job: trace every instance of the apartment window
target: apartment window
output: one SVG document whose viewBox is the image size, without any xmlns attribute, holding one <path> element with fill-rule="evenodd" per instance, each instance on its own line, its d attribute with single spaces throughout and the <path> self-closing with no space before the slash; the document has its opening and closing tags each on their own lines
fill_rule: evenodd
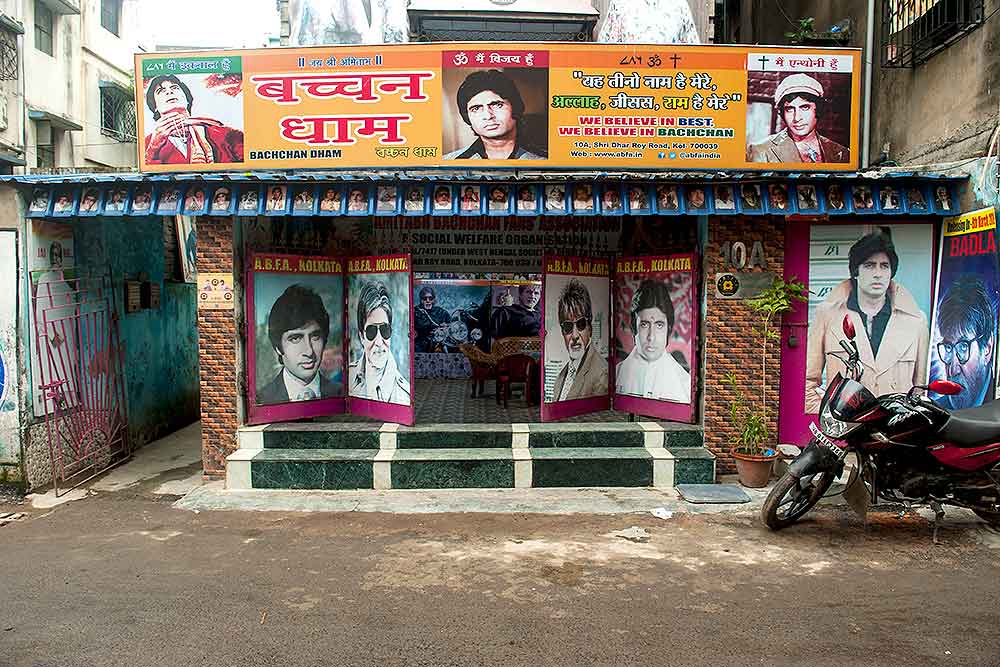
<svg viewBox="0 0 1000 667">
<path fill-rule="evenodd" d="M 36 160 L 37 164 L 36 169 L 55 169 L 55 146 L 52 144 L 36 144 Z"/>
<path fill-rule="evenodd" d="M 120 26 L 121 0 L 101 0 L 101 23 L 104 28 L 114 34 L 119 35 Z"/>
<path fill-rule="evenodd" d="M 115 83 L 101 81 L 100 86 L 101 128 L 102 134 L 123 143 L 136 141 L 136 110 L 132 92 L 124 89 Z"/>
<path fill-rule="evenodd" d="M 54 55 L 54 15 L 51 9 L 39 0 L 35 0 L 34 5 L 34 39 L 36 49 L 52 56 Z"/>
<path fill-rule="evenodd" d="M 6 29 L 4 25 L 0 21 L 0 80 L 13 81 L 18 79 L 19 59 L 17 40 L 17 34 Z"/>
<path fill-rule="evenodd" d="M 882 0 L 881 40 L 882 44 L 881 63 L 883 67 L 896 68 L 910 68 L 927 61 L 934 55 L 982 24 L 984 20 L 984 0 Z"/>
</svg>

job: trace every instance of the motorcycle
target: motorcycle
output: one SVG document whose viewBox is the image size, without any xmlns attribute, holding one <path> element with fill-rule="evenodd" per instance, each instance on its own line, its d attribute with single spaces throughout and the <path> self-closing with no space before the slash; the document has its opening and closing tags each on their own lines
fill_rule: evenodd
<svg viewBox="0 0 1000 667">
<path fill-rule="evenodd" d="M 841 326 L 846 339 L 840 341 L 841 350 L 826 353 L 841 360 L 846 368 L 829 382 L 822 400 L 817 422 L 810 423 L 811 440 L 770 492 L 762 508 L 762 519 L 771 530 L 780 530 L 798 521 L 826 495 L 835 479 L 843 476 L 847 454 L 854 452 L 858 462 L 843 492 L 850 505 L 862 516 L 879 499 L 912 507 L 929 506 L 935 513 L 934 542 L 946 505 L 968 508 L 992 526 L 1000 528 L 1000 399 L 978 407 L 953 411 L 938 406 L 923 391 L 952 396 L 964 390 L 959 383 L 938 379 L 924 386 L 916 386 L 906 393 L 894 393 L 876 397 L 860 383 L 862 372 L 853 322 L 846 315 Z"/>
</svg>

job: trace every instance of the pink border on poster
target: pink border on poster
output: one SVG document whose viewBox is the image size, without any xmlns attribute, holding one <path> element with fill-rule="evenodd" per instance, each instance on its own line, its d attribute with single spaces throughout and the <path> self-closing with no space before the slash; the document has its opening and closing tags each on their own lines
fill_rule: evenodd
<svg viewBox="0 0 1000 667">
<path fill-rule="evenodd" d="M 543 422 L 556 420 L 611 409 L 611 371 L 610 356 L 612 352 L 609 347 L 609 387 L 606 395 L 549 403 L 545 403 L 545 341 L 547 333 L 545 329 L 545 304 L 544 299 L 547 275 L 570 275 L 584 277 L 604 277 L 608 279 L 609 316 L 609 325 L 613 325 L 611 291 L 611 263 L 609 259 L 545 255 L 543 259 L 542 292 L 542 313 L 540 378 L 541 386 L 540 417 Z M 612 344 L 613 326 L 609 326 L 609 346 Z"/>
<path fill-rule="evenodd" d="M 245 351 L 248 371 L 247 414 L 247 424 L 252 425 L 272 422 L 289 421 L 305 418 L 346 413 L 347 370 L 346 357 L 343 378 L 345 396 L 302 402 L 293 402 L 265 405 L 256 405 L 256 369 L 255 284 L 254 273 L 317 274 L 325 274 L 339 277 L 343 284 L 346 297 L 346 281 L 342 259 L 327 257 L 312 257 L 271 253 L 249 253 L 246 274 L 246 317 L 247 347 Z M 301 260 L 314 261 L 327 261 L 337 263 L 338 271 L 299 271 Z M 271 268 L 255 270 L 257 258 L 287 261 L 288 270 Z M 341 318 L 346 314 L 341 311 Z"/>
<path fill-rule="evenodd" d="M 691 274 L 690 289 L 688 298 L 691 315 L 690 366 L 690 386 L 691 403 L 683 403 L 650 399 L 613 393 L 613 409 L 673 421 L 694 422 L 696 397 L 698 360 L 696 356 L 698 348 L 697 341 L 700 310 L 697 300 L 698 279 L 699 273 L 698 256 L 693 253 L 680 254 L 618 258 L 615 265 L 615 274 L 612 283 L 612 298 L 614 303 L 619 276 L 686 272 Z M 688 269 L 666 269 L 656 265 L 661 261 L 669 262 L 688 259 Z M 613 360 L 611 378 L 614 383 L 614 372 L 619 364 L 617 345 L 613 345 Z"/>
<path fill-rule="evenodd" d="M 414 284 L 411 254 L 395 254 L 389 255 L 354 257 L 347 260 L 347 275 L 398 273 L 408 273 L 407 303 L 406 307 L 409 314 L 409 325 L 410 334 L 408 338 L 410 353 L 409 381 L 411 389 L 409 406 L 352 397 L 347 393 L 347 411 L 352 414 L 379 420 L 411 426 L 415 423 L 415 409 L 413 403 L 415 399 L 414 366 L 414 335 L 413 292 Z M 350 363 L 349 352 L 353 331 L 345 321 L 345 346 L 347 350 L 347 369 Z M 402 268 L 386 268 L 386 262 L 393 267 L 393 260 L 406 260 Z M 345 317 L 347 309 L 349 282 L 345 291 Z M 345 383 L 350 384 L 349 372 L 345 371 Z"/>
</svg>

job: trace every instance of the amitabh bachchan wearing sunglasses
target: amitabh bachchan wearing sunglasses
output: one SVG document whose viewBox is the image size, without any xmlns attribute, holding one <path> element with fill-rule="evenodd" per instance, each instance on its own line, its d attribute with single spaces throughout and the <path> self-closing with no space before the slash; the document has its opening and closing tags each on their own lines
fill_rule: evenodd
<svg viewBox="0 0 1000 667">
<path fill-rule="evenodd" d="M 390 296 L 385 284 L 379 281 L 369 281 L 361 284 L 356 313 L 356 324 L 363 351 L 362 357 L 351 363 L 350 373 L 351 381 L 349 396 L 382 402 L 409 405 L 411 393 L 409 379 L 400 374 L 393 350 L 393 309 Z M 398 345 L 409 345 L 409 340 L 397 340 Z"/>
<path fill-rule="evenodd" d="M 554 402 L 606 395 L 609 389 L 608 365 L 606 358 L 602 357 L 593 342 L 593 308 L 590 293 L 580 281 L 574 279 L 569 281 L 561 291 L 558 303 L 558 314 L 561 333 L 570 359 L 556 376 L 552 395 Z"/>
</svg>

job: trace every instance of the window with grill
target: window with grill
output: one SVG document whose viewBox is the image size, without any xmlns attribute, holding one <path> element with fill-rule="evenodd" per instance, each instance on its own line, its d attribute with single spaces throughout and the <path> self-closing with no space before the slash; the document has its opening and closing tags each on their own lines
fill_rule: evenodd
<svg viewBox="0 0 1000 667">
<path fill-rule="evenodd" d="M 100 92 L 101 114 L 101 131 L 103 135 L 110 137 L 120 142 L 132 142 L 136 140 L 136 116 L 135 103 L 131 92 L 127 91 L 112 83 L 101 82 Z"/>
<path fill-rule="evenodd" d="M 984 0 L 882 0 L 881 40 L 882 44 L 881 62 L 883 67 L 909 68 L 921 64 L 983 23 L 984 17 Z"/>
<path fill-rule="evenodd" d="M 34 40 L 36 49 L 52 56 L 54 55 L 54 15 L 51 9 L 38 0 L 34 1 Z"/>
<path fill-rule="evenodd" d="M 120 24 L 120 17 L 122 0 L 101 0 L 101 23 L 104 28 L 114 34 L 119 36 Z"/>
<path fill-rule="evenodd" d="M 17 36 L 15 33 L 5 30 L 0 25 L 0 80 L 13 81 L 18 79 L 18 72 L 19 58 L 17 40 Z"/>
</svg>

